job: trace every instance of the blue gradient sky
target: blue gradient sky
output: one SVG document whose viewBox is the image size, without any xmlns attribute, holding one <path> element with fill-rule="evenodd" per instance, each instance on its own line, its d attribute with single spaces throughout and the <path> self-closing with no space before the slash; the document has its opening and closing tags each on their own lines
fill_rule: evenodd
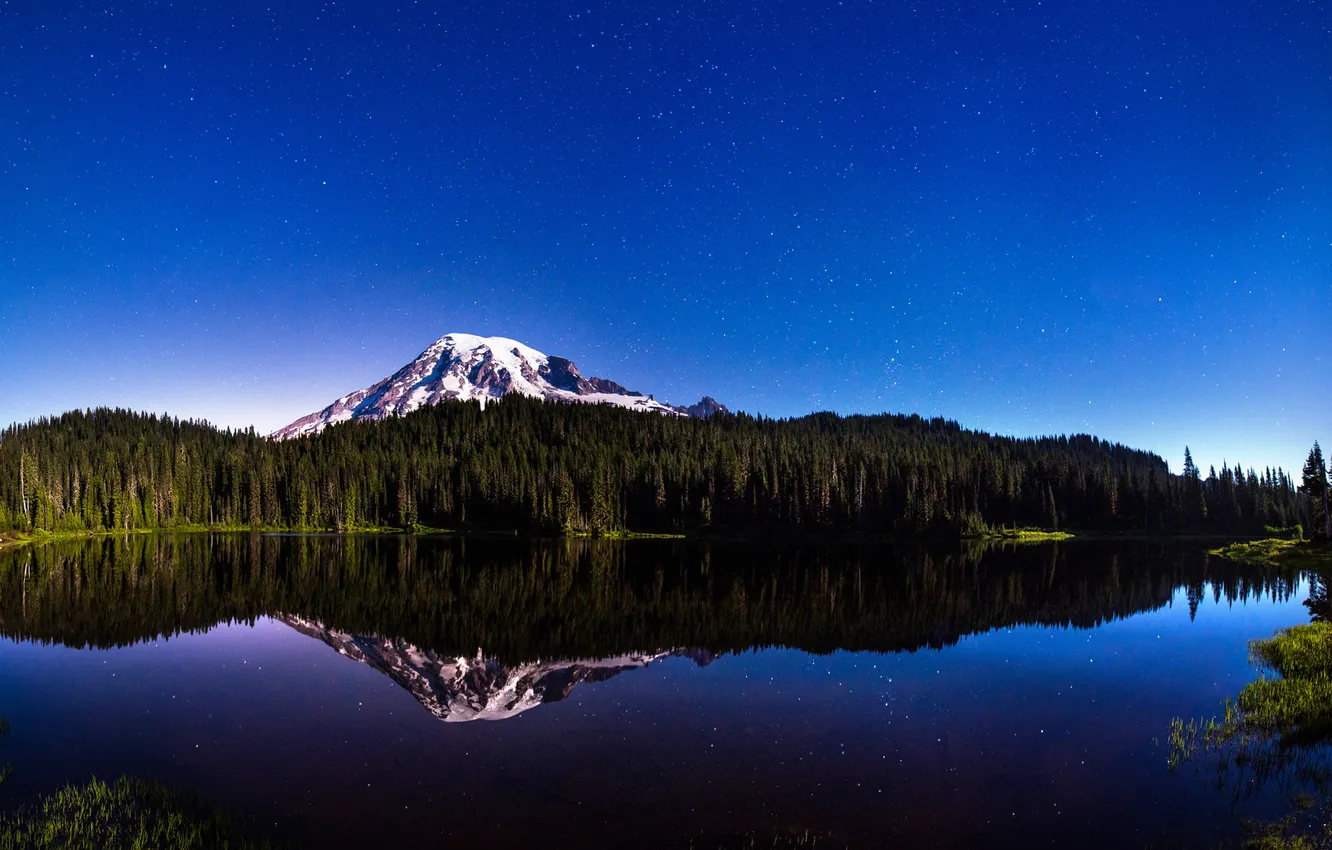
<svg viewBox="0 0 1332 850">
<path fill-rule="evenodd" d="M 1332 441 L 1327 351 L 1332 321 L 1332 19 L 1325 2 L 763 3 L 37 3 L 0 0 L 0 422 L 85 406 L 118 404 L 270 430 L 388 374 L 447 331 L 507 335 L 674 403 L 712 394 L 734 408 L 780 416 L 816 410 L 923 412 L 1014 435 L 1083 431 L 1161 452 L 1177 471 L 1186 442 L 1202 466 L 1226 460 L 1297 467 L 1314 438 Z"/>
</svg>

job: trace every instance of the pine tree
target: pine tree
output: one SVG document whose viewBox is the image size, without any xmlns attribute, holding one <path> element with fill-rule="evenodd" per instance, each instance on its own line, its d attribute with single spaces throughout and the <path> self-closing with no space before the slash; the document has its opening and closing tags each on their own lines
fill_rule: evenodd
<svg viewBox="0 0 1332 850">
<path fill-rule="evenodd" d="M 1206 494 L 1200 479 L 1200 472 L 1191 455 L 1190 449 L 1186 446 L 1185 451 L 1183 474 L 1183 489 L 1184 493 L 1183 518 L 1187 525 L 1196 525 L 1206 519 L 1207 514 L 1206 503 Z"/>
<path fill-rule="evenodd" d="M 1308 501 L 1311 531 L 1311 536 L 1327 539 L 1332 537 L 1332 517 L 1328 510 L 1328 487 L 1327 468 L 1319 443 L 1315 442 L 1304 465 L 1301 490 L 1305 493 Z"/>
<path fill-rule="evenodd" d="M 909 416 L 840 416 L 825 414 L 787 420 L 721 414 L 706 421 L 662 418 L 585 405 L 563 405 L 513 397 L 491 403 L 483 416 L 475 403 L 449 402 L 378 422 L 347 422 L 308 438 L 273 442 L 252 433 L 113 410 L 79 412 L 0 430 L 0 529 L 131 530 L 190 526 L 352 530 L 387 525 L 567 532 L 663 531 L 789 529 L 833 533 L 960 533 L 968 527 L 1037 526 L 1079 529 L 1208 530 L 1231 533 L 1261 533 L 1262 525 L 1307 522 L 1312 499 L 1327 487 L 1295 490 L 1283 469 L 1245 477 L 1227 462 L 1206 487 L 1187 448 L 1183 476 L 1172 476 L 1162 458 L 1083 435 L 1021 440 L 965 430 L 953 422 Z"/>
</svg>

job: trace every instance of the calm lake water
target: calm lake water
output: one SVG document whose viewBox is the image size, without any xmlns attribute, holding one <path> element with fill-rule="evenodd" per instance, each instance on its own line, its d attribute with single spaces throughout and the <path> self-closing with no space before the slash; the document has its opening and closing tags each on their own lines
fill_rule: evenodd
<svg viewBox="0 0 1332 850">
<path fill-rule="evenodd" d="M 197 535 L 103 540 L 0 552 L 0 710 L 13 727 L 0 752 L 15 774 L 0 789 L 0 808 L 21 805 L 66 783 L 130 773 L 190 787 L 297 844 L 325 847 L 436 846 L 459 840 L 489 846 L 675 846 L 692 836 L 811 833 L 850 847 L 1210 847 L 1237 834 L 1239 817 L 1279 814 L 1285 797 L 1271 793 L 1240 801 L 1192 767 L 1169 776 L 1163 740 L 1172 717 L 1209 714 L 1253 677 L 1245 641 L 1309 619 L 1307 580 L 1296 572 L 1262 575 L 1209 558 L 1199 543 L 1092 542 L 1007 549 L 768 548 L 748 545 Z"/>
</svg>

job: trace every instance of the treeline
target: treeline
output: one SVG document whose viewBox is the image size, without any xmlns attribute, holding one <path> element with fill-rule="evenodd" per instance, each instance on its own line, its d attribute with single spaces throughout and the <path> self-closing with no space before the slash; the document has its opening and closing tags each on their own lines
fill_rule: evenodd
<svg viewBox="0 0 1332 850">
<path fill-rule="evenodd" d="M 208 527 L 348 531 L 382 527 L 511 530 L 543 534 L 764 531 L 955 534 L 982 533 L 997 526 L 1116 531 L 1261 533 L 1265 526 L 1308 524 L 1309 504 L 1283 469 L 1241 472 L 1238 464 L 1204 478 L 1189 459 L 1183 475 L 1173 475 L 1159 456 L 1086 436 L 1016 439 L 963 429 L 953 421 L 896 415 L 841 417 L 827 412 L 790 420 L 723 414 L 707 420 L 664 418 L 599 406 L 552 404 L 512 395 L 493 405 L 448 402 L 382 421 L 340 423 L 315 436 L 283 441 L 165 417 L 102 408 L 9 427 L 0 439 L 0 528 L 64 532 Z"/>
<path fill-rule="evenodd" d="M 1292 568 L 1250 569 L 1168 541 L 1125 541 L 1097 546 L 1002 547 L 968 543 L 945 546 L 771 546 L 723 543 L 622 544 L 610 541 L 359 536 L 203 535 L 144 535 L 51 543 L 0 552 L 0 636 L 77 646 L 114 647 L 266 616 L 294 615 L 349 634 L 378 636 L 446 655 L 484 655 L 505 662 L 597 657 L 689 647 L 721 653 L 778 645 L 816 652 L 841 650 L 908 651 L 946 646 L 969 634 L 1022 625 L 1086 628 L 1171 604 L 1182 586 L 1191 612 L 1205 599 L 1288 599 L 1301 591 L 1300 572 Z M 1323 583 L 1310 596 L 1325 596 Z"/>
</svg>

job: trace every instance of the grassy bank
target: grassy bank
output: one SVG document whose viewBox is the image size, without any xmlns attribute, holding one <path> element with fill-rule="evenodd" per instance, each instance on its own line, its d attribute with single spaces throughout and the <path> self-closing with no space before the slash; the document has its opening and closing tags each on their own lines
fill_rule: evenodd
<svg viewBox="0 0 1332 850">
<path fill-rule="evenodd" d="M 954 536 L 903 536 L 889 533 L 873 534 L 862 532 L 814 532 L 796 529 L 713 530 L 687 533 L 640 532 L 629 530 L 612 530 L 599 532 L 573 531 L 562 534 L 530 534 L 511 529 L 450 529 L 416 524 L 411 533 L 417 535 L 464 535 L 480 537 L 519 537 L 551 539 L 654 540 L 689 540 L 703 542 L 781 542 L 793 544 L 843 542 L 876 543 L 981 541 L 1018 544 L 1063 541 L 1074 537 L 1072 533 L 1043 531 L 1038 529 L 999 529 L 981 534 Z M 387 535 L 407 533 L 405 529 L 392 526 L 368 526 L 349 529 L 267 526 L 229 526 L 177 525 L 168 527 L 145 529 L 56 532 L 0 532 L 0 546 L 124 536 L 130 534 L 197 534 L 220 533 Z"/>
<path fill-rule="evenodd" d="M 1218 786 L 1230 784 L 1238 793 L 1250 793 L 1268 785 L 1295 792 L 1296 812 L 1277 822 L 1249 826 L 1242 846 L 1270 850 L 1309 850 L 1332 847 L 1332 832 L 1321 809 L 1307 792 L 1312 789 L 1325 797 L 1332 770 L 1332 623 L 1317 622 L 1279 630 L 1272 638 L 1250 642 L 1251 659 L 1264 673 L 1232 699 L 1225 700 L 1220 715 L 1206 720 L 1172 720 L 1168 761 L 1172 771 L 1185 763 L 1213 757 L 1204 763 L 1215 767 Z"/>
<path fill-rule="evenodd" d="M 681 533 L 649 533 L 626 531 L 611 531 L 598 534 L 586 532 L 576 532 L 568 533 L 563 537 L 583 539 L 628 540 L 651 539 L 686 539 L 686 535 Z"/>
<path fill-rule="evenodd" d="M 1282 630 L 1270 638 L 1248 643 L 1252 661 L 1264 668 L 1264 675 L 1241 690 L 1238 698 L 1225 700 L 1220 716 L 1202 721 L 1172 721 L 1168 763 L 1173 768 L 1208 754 L 1215 755 L 1217 782 L 1232 781 L 1237 789 L 1252 789 L 1274 781 L 1286 790 L 1297 789 L 1292 799 L 1292 813 L 1274 822 L 1245 824 L 1240 846 L 1250 850 L 1332 850 L 1332 799 L 1328 795 L 1330 744 L 1332 740 L 1332 623 L 1315 622 Z M 1304 789 L 1316 790 L 1316 797 Z"/>
<path fill-rule="evenodd" d="M 267 848 L 269 843 L 254 837 L 250 830 L 216 810 L 193 793 L 170 789 L 152 782 L 124 777 L 109 785 L 96 779 L 84 786 L 70 786 L 40 800 L 36 804 L 0 818 L 0 850 L 98 850 L 121 847 L 142 850 L 202 850 L 206 848 Z"/>
<path fill-rule="evenodd" d="M 1332 568 L 1332 548 L 1325 544 L 1301 540 L 1269 538 L 1260 540 L 1235 543 L 1216 549 L 1211 550 L 1209 554 L 1236 562 L 1257 565 L 1278 565 L 1306 569 L 1319 569 Z"/>
<path fill-rule="evenodd" d="M 1267 758 L 1281 759 L 1332 741 L 1332 623 L 1318 622 L 1279 630 L 1272 638 L 1250 642 L 1251 658 L 1265 673 L 1223 704 L 1221 715 L 1205 721 L 1173 721 L 1170 740 L 1172 765 L 1182 763 L 1209 749 L 1233 756 L 1255 768 L 1278 767 Z"/>
<path fill-rule="evenodd" d="M 56 532 L 34 532 L 0 531 L 0 547 L 51 542 L 151 534 L 198 534 L 221 533 L 378 535 L 399 535 L 408 533 L 404 528 L 390 526 L 368 526 L 342 530 L 331 528 L 292 528 L 276 526 L 219 526 L 181 525 L 151 529 L 107 530 Z M 645 539 L 685 539 L 688 535 L 677 533 L 650 533 L 621 530 L 597 533 L 585 532 L 572 532 L 558 537 L 576 539 L 636 540 Z M 443 528 L 417 524 L 410 533 L 417 535 L 467 535 L 483 537 L 527 537 L 516 530 L 488 530 Z"/>
<path fill-rule="evenodd" d="M 31 536 L 21 532 L 0 530 L 0 552 L 7 548 L 19 546 L 31 541 Z"/>
<path fill-rule="evenodd" d="M 1168 761 L 1172 770 L 1189 761 L 1204 762 L 1215 768 L 1215 785 L 1232 787 L 1237 797 L 1270 785 L 1293 793 L 1291 814 L 1268 823 L 1246 823 L 1240 846 L 1257 850 L 1332 850 L 1332 664 L 1332 622 L 1315 622 L 1278 631 L 1272 638 L 1250 641 L 1250 658 L 1263 672 L 1234 698 L 1225 700 L 1220 716 L 1204 720 L 1172 720 Z M 1234 543 L 1209 551 L 1210 555 L 1241 564 L 1323 572 L 1332 569 L 1332 545 L 1303 540 L 1299 526 L 1287 528 L 1268 528 L 1269 538 Z M 1311 591 L 1310 609 L 1317 621 L 1319 607 L 1311 604 L 1317 593 Z"/>
<path fill-rule="evenodd" d="M 306 534 L 346 534 L 350 535 L 403 534 L 405 529 L 388 526 L 369 526 L 343 530 L 328 528 L 292 528 L 273 526 L 243 526 L 223 525 L 213 526 L 189 524 L 168 527 L 106 530 L 107 529 L 51 532 L 45 531 L 22 532 L 16 531 L 0 531 L 0 547 L 74 540 L 82 540 L 133 535 L 172 534 L 253 533 Z M 454 530 L 417 526 L 412 533 L 421 534 L 445 534 L 464 533 Z"/>
<path fill-rule="evenodd" d="M 1051 542 L 1067 540 L 1075 537 L 1071 533 L 1059 531 L 1051 531 L 1033 528 L 1001 528 L 981 533 L 964 535 L 962 539 L 985 540 L 1018 543 L 1034 543 Z"/>
<path fill-rule="evenodd" d="M 1295 802 L 1296 812 L 1278 821 L 1268 823 L 1246 824 L 1245 833 L 1241 846 L 1245 850 L 1332 850 L 1332 809 L 1325 804 L 1321 806 L 1311 797 L 1301 796 Z"/>
</svg>

